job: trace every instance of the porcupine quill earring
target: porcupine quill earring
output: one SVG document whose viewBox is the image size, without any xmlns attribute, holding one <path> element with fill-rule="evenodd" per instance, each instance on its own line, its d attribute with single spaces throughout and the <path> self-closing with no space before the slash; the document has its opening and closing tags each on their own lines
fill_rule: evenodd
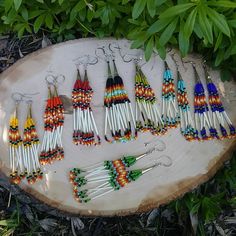
<svg viewBox="0 0 236 236">
<path fill-rule="evenodd" d="M 131 60 L 133 60 L 136 69 L 135 80 L 135 100 L 136 104 L 135 109 L 136 131 L 136 132 L 140 131 L 142 132 L 149 131 L 154 135 L 162 135 L 166 133 L 166 129 L 165 128 L 159 112 L 156 99 L 155 94 L 148 81 L 146 77 L 142 71 L 141 67 L 138 63 L 142 60 L 142 57 L 137 57 L 130 60 L 127 61 L 123 58 L 126 56 L 122 56 L 124 62 L 131 62 Z"/>
<path fill-rule="evenodd" d="M 40 166 L 39 159 L 38 146 L 39 148 L 39 141 L 38 134 L 37 134 L 35 121 L 33 120 L 32 113 L 32 100 L 28 100 L 27 102 L 28 106 L 28 112 L 26 120 L 24 125 L 23 142 L 23 154 L 26 166 L 27 174 L 27 179 L 28 183 L 32 184 L 39 180 L 43 178 L 43 173 Z"/>
<path fill-rule="evenodd" d="M 57 87 L 58 82 L 59 78 L 65 79 L 66 78 L 62 75 L 57 76 L 49 75 L 45 78 L 48 85 L 48 97 L 44 115 L 44 134 L 43 141 L 41 146 L 40 163 L 43 165 L 47 164 L 51 164 L 55 160 L 60 160 L 64 158 L 64 150 L 62 144 L 62 140 L 61 140 L 64 122 L 64 109 L 63 104 L 60 97 L 58 96 Z M 53 79 L 50 83 L 49 78 Z"/>
<path fill-rule="evenodd" d="M 112 53 L 110 55 L 105 52 L 104 48 L 97 48 L 102 50 L 104 55 L 106 59 L 108 70 L 108 77 L 106 82 L 106 86 L 104 98 L 105 116 L 105 140 L 111 143 L 116 142 L 126 142 L 135 138 L 135 135 L 132 134 L 135 130 L 135 124 L 134 117 L 130 101 L 128 97 L 127 92 L 124 87 L 123 80 L 118 74 L 114 58 L 113 52 L 109 44 L 109 48 Z M 111 74 L 110 63 L 109 58 L 112 58 L 114 69 L 114 79 Z M 113 140 L 108 137 L 108 125 L 111 133 Z"/>
<path fill-rule="evenodd" d="M 95 199 L 103 196 L 109 193 L 120 189 L 125 186 L 129 183 L 137 180 L 141 176 L 155 167 L 162 165 L 167 167 L 172 164 L 172 160 L 167 156 L 169 163 L 161 163 L 163 162 L 156 163 L 152 166 L 142 169 L 129 170 L 128 168 L 132 166 L 139 160 L 155 151 L 155 147 L 147 152 L 138 156 L 126 156 L 122 158 L 118 159 L 114 161 L 105 161 L 84 169 L 75 168 L 70 171 L 70 181 L 73 186 L 74 195 L 75 199 L 81 203 L 85 203 Z"/>
<path fill-rule="evenodd" d="M 206 66 L 204 64 L 204 70 L 205 68 L 207 86 L 208 92 L 209 104 L 211 108 L 213 121 L 213 125 L 215 128 L 215 135 L 221 139 L 229 138 L 233 138 L 236 137 L 236 131 L 230 119 L 225 111 L 222 103 L 216 86 L 213 82 L 210 75 L 207 70 Z M 219 127 L 221 132 L 221 136 L 219 137 L 217 133 L 216 128 L 218 125 Z M 227 129 L 227 125 L 229 130 L 229 134 L 228 135 Z M 217 122 L 218 120 L 218 124 L 217 126 Z"/>
<path fill-rule="evenodd" d="M 197 131 L 194 126 L 194 123 L 191 114 L 190 107 L 188 99 L 186 86 L 185 82 L 182 77 L 179 70 L 179 66 L 174 58 L 174 56 L 172 57 L 175 62 L 177 69 L 177 101 L 179 109 L 180 119 L 180 129 L 182 134 L 188 142 L 189 141 L 198 140 L 198 136 Z"/>
<path fill-rule="evenodd" d="M 22 139 L 19 130 L 18 109 L 19 104 L 22 100 L 22 95 L 18 93 L 14 93 L 16 94 L 12 94 L 12 98 L 15 102 L 15 110 L 11 116 L 10 118 L 9 127 L 9 149 L 10 165 L 11 171 L 10 176 L 12 184 L 13 183 L 18 184 L 22 181 L 20 180 L 25 177 L 26 173 L 25 164 L 23 159 L 22 150 Z M 18 98 L 14 95 L 18 95 L 21 97 L 19 98 Z"/>
<path fill-rule="evenodd" d="M 216 137 L 217 139 L 217 134 L 215 128 L 212 127 L 209 111 L 208 105 L 206 101 L 205 92 L 203 85 L 200 79 L 196 69 L 195 64 L 191 62 L 193 68 L 196 81 L 196 83 L 194 89 L 194 113 L 195 123 L 196 131 L 197 129 L 199 134 L 200 132 L 200 137 L 198 137 L 202 140 L 211 140 L 211 139 Z M 207 134 L 207 128 L 208 128 L 210 135 L 209 137 Z"/>
<path fill-rule="evenodd" d="M 179 122 L 180 117 L 179 116 L 178 110 L 176 106 L 175 89 L 174 81 L 172 72 L 169 67 L 166 61 L 164 61 L 164 65 L 165 69 L 163 77 L 162 92 L 162 119 L 167 128 L 176 128 Z"/>
<path fill-rule="evenodd" d="M 73 126 L 74 124 L 73 140 L 76 145 L 80 144 L 88 146 L 95 145 L 99 145 L 101 142 L 97 127 L 94 118 L 92 109 L 90 104 L 92 99 L 93 91 L 89 83 L 87 72 L 87 65 L 95 65 L 98 60 L 96 57 L 94 62 L 90 61 L 90 56 L 87 55 L 87 60 L 85 64 L 81 62 L 81 64 L 84 64 L 85 72 L 84 76 L 84 80 L 81 79 L 80 73 L 78 67 L 78 73 L 76 81 L 72 92 L 73 114 Z M 97 138 L 95 140 L 95 133 Z M 81 57 L 77 59 L 83 59 Z"/>
</svg>

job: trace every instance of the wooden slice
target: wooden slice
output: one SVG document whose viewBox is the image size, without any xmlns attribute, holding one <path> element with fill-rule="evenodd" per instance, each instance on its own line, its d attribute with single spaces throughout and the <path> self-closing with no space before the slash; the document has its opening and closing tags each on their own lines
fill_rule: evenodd
<svg viewBox="0 0 236 236">
<path fill-rule="evenodd" d="M 22 189 L 36 198 L 49 205 L 70 213 L 78 213 L 84 215 L 100 215 L 104 216 L 123 215 L 146 211 L 165 203 L 184 194 L 210 178 L 228 157 L 235 145 L 235 139 L 221 141 L 187 142 L 181 134 L 179 128 L 170 130 L 163 137 L 155 137 L 148 133 L 139 133 L 138 139 L 124 144 L 109 144 L 103 139 L 104 119 L 103 98 L 107 71 L 106 62 L 100 60 L 96 65 L 88 67 L 88 76 L 94 91 L 92 102 L 95 117 L 102 139 L 102 145 L 98 147 L 91 147 L 75 146 L 72 142 L 72 115 L 69 108 L 70 104 L 66 105 L 68 112 L 65 117 L 65 126 L 63 134 L 63 142 L 65 149 L 65 159 L 43 167 L 45 175 L 43 180 L 29 186 L 24 180 L 20 185 Z M 0 86 L 0 148 L 1 152 L 0 169 L 4 175 L 9 176 L 8 133 L 9 118 L 14 109 L 14 103 L 11 98 L 12 92 L 31 93 L 39 93 L 33 97 L 33 115 L 37 122 L 37 128 L 41 141 L 43 134 L 43 115 L 47 93 L 47 87 L 45 81 L 45 77 L 49 71 L 65 75 L 65 82 L 59 86 L 59 92 L 68 103 L 76 76 L 76 68 L 73 60 L 86 54 L 94 55 L 95 49 L 114 41 L 113 39 L 102 40 L 90 39 L 76 40 L 52 46 L 34 53 L 22 59 L 1 75 Z M 127 187 L 85 204 L 80 204 L 74 200 L 71 185 L 68 178 L 68 171 L 74 167 L 82 167 L 106 160 L 113 160 L 128 154 L 132 155 L 141 154 L 153 146 L 158 140 L 162 140 L 166 146 L 166 150 L 162 152 L 155 152 L 138 162 L 136 168 L 146 167 L 153 164 L 157 158 L 164 154 L 172 158 L 174 164 L 170 167 L 158 167 L 148 173 L 135 182 L 130 183 Z M 220 83 L 219 72 L 211 71 L 212 77 L 219 88 L 224 106 L 235 125 L 236 123 L 236 85 L 232 82 Z M 143 70 L 156 94 L 160 106 L 162 77 L 164 69 L 164 62 L 156 55 L 148 63 L 143 66 Z M 124 63 L 116 50 L 117 66 L 119 73 L 123 79 L 134 108 L 134 81 L 135 69 L 133 63 Z M 191 105 L 193 100 L 193 71 L 190 64 L 185 64 L 185 69 L 180 66 L 180 70 L 183 78 L 187 84 L 188 94 Z M 22 102 L 19 109 L 20 128 L 22 129 L 26 113 L 26 105 Z M 195 60 L 199 74 L 205 83 L 204 73 L 200 61 L 195 58 L 199 56 L 190 55 L 188 59 Z M 167 54 L 167 61 L 176 79 L 176 66 L 171 57 Z M 128 51 L 130 43 L 125 40 L 119 40 L 118 42 L 124 53 Z M 146 142 L 151 143 L 145 147 Z"/>
</svg>

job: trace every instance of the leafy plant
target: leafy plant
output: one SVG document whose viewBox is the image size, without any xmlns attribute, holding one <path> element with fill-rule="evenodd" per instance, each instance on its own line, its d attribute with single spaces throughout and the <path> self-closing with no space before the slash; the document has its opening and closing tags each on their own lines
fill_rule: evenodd
<svg viewBox="0 0 236 236">
<path fill-rule="evenodd" d="M 190 193 L 188 193 L 182 198 L 175 201 L 170 204 L 170 208 L 174 209 L 178 216 L 179 220 L 185 222 L 190 221 L 191 223 L 193 216 L 197 222 L 197 231 L 199 235 L 205 235 L 204 225 L 211 224 L 224 209 L 235 207 L 235 198 L 236 190 L 235 186 L 236 182 L 236 153 L 234 153 L 232 158 L 231 163 L 226 164 L 226 167 L 221 171 L 211 180 Z M 185 227 L 184 223 L 182 227 Z"/>
<path fill-rule="evenodd" d="M 68 1 L 62 0 L 36 0 L 32 1 L 22 0 L 0 0 L 0 12 L 1 18 L 0 33 L 4 34 L 12 31 L 17 32 L 19 38 L 25 34 L 40 33 L 49 34 L 58 41 L 90 36 L 102 37 L 113 36 L 117 38 L 126 37 L 133 41 L 132 48 L 138 48 L 143 47 L 145 50 L 145 56 L 147 60 L 151 57 L 153 50 L 157 50 L 161 57 L 165 58 L 166 50 L 166 46 L 179 47 L 182 57 L 193 50 L 207 56 L 207 60 L 211 61 L 214 67 L 220 66 L 225 69 L 222 73 L 223 79 L 228 79 L 230 74 L 236 72 L 236 44 L 236 5 L 235 1 L 225 0 L 131 0 L 72 0 Z"/>
</svg>

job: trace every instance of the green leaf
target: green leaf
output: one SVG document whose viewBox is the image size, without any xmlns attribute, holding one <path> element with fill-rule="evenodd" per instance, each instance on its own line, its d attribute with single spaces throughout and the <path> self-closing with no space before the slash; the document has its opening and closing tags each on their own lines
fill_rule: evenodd
<svg viewBox="0 0 236 236">
<path fill-rule="evenodd" d="M 219 34 L 216 41 L 214 49 L 214 52 L 218 49 L 222 41 L 222 37 L 223 37 L 222 33 L 219 33 Z"/>
<path fill-rule="evenodd" d="M 44 0 L 35 0 L 40 3 L 44 3 Z"/>
<path fill-rule="evenodd" d="M 145 57 L 146 61 L 150 61 L 148 60 L 150 59 L 153 52 L 154 43 L 154 39 L 155 38 L 151 37 L 148 42 L 145 49 Z"/>
<path fill-rule="evenodd" d="M 28 17 L 28 11 L 26 7 L 24 5 L 21 10 L 21 14 L 25 21 L 29 21 L 28 20 L 29 15 Z"/>
<path fill-rule="evenodd" d="M 44 10 L 36 10 L 34 11 L 30 11 L 29 14 L 29 19 L 32 19 L 44 13 L 46 11 Z"/>
<path fill-rule="evenodd" d="M 207 13 L 209 17 L 212 21 L 215 26 L 222 32 L 226 35 L 230 37 L 230 30 L 227 22 L 224 16 L 223 15 L 218 13 L 214 10 L 210 8 L 206 9 L 208 10 Z"/>
<path fill-rule="evenodd" d="M 210 5 L 218 7 L 229 8 L 236 8 L 236 3 L 231 1 L 207 1 L 207 4 Z"/>
<path fill-rule="evenodd" d="M 61 4 L 65 1 L 63 0 L 58 0 L 60 6 L 61 5 L 63 5 Z"/>
<path fill-rule="evenodd" d="M 179 38 L 179 48 L 182 55 L 184 58 L 187 54 L 189 49 L 189 40 L 184 34 L 184 23 L 181 19 L 180 25 Z"/>
<path fill-rule="evenodd" d="M 94 17 L 94 11 L 92 11 L 89 9 L 88 8 L 87 14 L 87 18 L 90 23 Z"/>
<path fill-rule="evenodd" d="M 14 0 L 15 10 L 17 11 L 20 7 L 22 3 L 22 0 Z"/>
<path fill-rule="evenodd" d="M 154 34 L 161 31 L 164 28 L 169 24 L 172 19 L 170 18 L 166 18 L 164 19 L 160 19 L 156 21 L 156 22 L 151 25 L 147 32 L 149 33 L 147 34 Z"/>
<path fill-rule="evenodd" d="M 182 13 L 186 11 L 190 8 L 196 5 L 195 3 L 187 3 L 185 4 L 179 4 L 175 6 L 169 8 L 160 15 L 160 19 L 164 18 L 173 17 Z"/>
<path fill-rule="evenodd" d="M 11 9 L 13 2 L 13 0 L 5 0 L 4 3 L 5 11 L 7 12 Z"/>
<path fill-rule="evenodd" d="M 228 23 L 231 27 L 236 28 L 236 19 L 232 20 L 228 20 Z"/>
<path fill-rule="evenodd" d="M 166 2 L 168 0 L 155 0 L 155 6 L 159 6 Z"/>
<path fill-rule="evenodd" d="M 72 9 L 70 15 L 70 20 L 74 20 L 76 17 L 78 12 L 82 10 L 82 9 L 86 7 L 86 5 L 85 1 L 81 0 L 79 0 L 79 1 Z"/>
<path fill-rule="evenodd" d="M 224 50 L 219 50 L 216 57 L 215 62 L 215 64 L 214 62 L 215 66 L 219 66 L 222 61 L 223 61 L 224 57 Z"/>
<path fill-rule="evenodd" d="M 45 22 L 47 27 L 50 29 L 52 29 L 53 25 L 53 18 L 51 14 L 47 14 L 45 18 Z"/>
<path fill-rule="evenodd" d="M 230 55 L 235 55 L 236 53 L 236 45 L 235 45 L 231 48 L 231 52 Z"/>
<path fill-rule="evenodd" d="M 17 36 L 21 39 L 24 34 L 25 31 L 25 27 L 23 27 L 19 29 L 17 33 Z"/>
<path fill-rule="evenodd" d="M 36 34 L 39 30 L 44 21 L 45 17 L 45 15 L 41 15 L 38 17 L 37 18 L 34 23 L 34 31 Z"/>
<path fill-rule="evenodd" d="M 212 26 L 207 17 L 207 13 L 206 8 L 202 5 L 201 4 L 198 8 L 198 14 L 200 27 L 206 40 L 210 43 L 212 44 L 213 43 L 213 39 Z"/>
<path fill-rule="evenodd" d="M 185 38 L 189 38 L 192 33 L 193 29 L 194 29 L 195 21 L 197 13 L 197 9 L 195 8 L 189 15 L 184 26 L 184 30 L 183 31 Z"/>
<path fill-rule="evenodd" d="M 132 18 L 134 18 L 134 19 L 138 18 L 143 11 L 146 5 L 147 1 L 148 0 L 136 0 L 132 11 Z"/>
<path fill-rule="evenodd" d="M 160 42 L 160 45 L 164 46 L 169 40 L 174 32 L 176 28 L 176 26 L 178 22 L 178 18 L 174 19 L 176 20 L 173 20 L 163 32 L 160 37 L 159 44 Z"/>
<path fill-rule="evenodd" d="M 148 12 L 152 18 L 153 17 L 154 17 L 156 12 L 155 1 L 156 0 L 147 0 L 147 8 Z"/>
</svg>

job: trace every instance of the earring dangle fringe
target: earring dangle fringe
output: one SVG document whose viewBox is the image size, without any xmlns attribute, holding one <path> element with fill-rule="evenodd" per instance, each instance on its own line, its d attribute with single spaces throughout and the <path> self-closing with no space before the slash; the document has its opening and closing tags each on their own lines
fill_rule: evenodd
<svg viewBox="0 0 236 236">
<path fill-rule="evenodd" d="M 27 173 L 27 179 L 28 183 L 32 184 L 39 180 L 43 178 L 43 174 L 39 161 L 39 155 L 38 151 L 39 145 L 39 140 L 38 135 L 36 129 L 35 121 L 33 120 L 31 102 L 28 105 L 28 112 L 26 120 L 24 125 L 23 144 L 23 154 L 25 161 Z"/>
<path fill-rule="evenodd" d="M 108 71 L 108 77 L 106 82 L 106 86 L 104 98 L 105 116 L 105 140 L 111 143 L 116 142 L 126 142 L 134 139 L 136 134 L 132 134 L 135 132 L 135 122 L 133 113 L 131 103 L 128 97 L 127 91 L 125 90 L 122 78 L 118 74 L 115 62 L 113 59 L 114 71 L 114 79 L 111 74 L 110 63 L 111 62 L 107 61 Z M 112 139 L 108 139 L 108 126 L 111 133 Z"/>
<path fill-rule="evenodd" d="M 73 140 L 76 145 L 80 144 L 88 146 L 95 145 L 100 145 L 101 141 L 95 121 L 92 109 L 90 104 L 92 99 L 93 91 L 89 83 L 87 75 L 87 69 L 85 69 L 84 81 L 83 79 L 82 81 L 79 70 L 75 84 L 72 92 L 73 114 L 73 126 L 74 124 Z M 95 140 L 95 133 L 96 137 L 97 140 Z"/>
<path fill-rule="evenodd" d="M 200 140 L 210 140 L 214 138 L 217 138 L 218 136 L 216 129 L 212 127 L 211 117 L 210 117 L 208 105 L 206 100 L 205 91 L 202 83 L 196 70 L 196 66 L 192 64 L 194 71 L 196 82 L 194 89 L 194 113 L 195 125 L 196 129 L 198 132 Z M 209 135 L 207 134 L 207 130 L 209 131 Z"/>
<path fill-rule="evenodd" d="M 206 79 L 207 83 L 208 95 L 210 107 L 212 112 L 213 126 L 217 128 L 217 122 L 218 120 L 218 125 L 220 129 L 221 135 L 220 137 L 219 137 L 215 128 L 215 131 L 217 138 L 223 139 L 228 138 L 235 138 L 236 136 L 236 132 L 235 128 L 225 110 L 224 109 L 222 102 L 221 102 L 217 87 L 216 86 L 213 82 L 210 75 L 205 67 Z M 227 131 L 227 127 L 229 131 L 228 133 Z"/>
<path fill-rule="evenodd" d="M 178 77 L 177 86 L 178 90 L 177 93 L 177 100 L 179 109 L 180 119 L 180 128 L 181 132 L 187 141 L 199 140 L 198 139 L 198 133 L 194 126 L 194 123 L 191 115 L 189 101 L 188 101 L 186 85 L 184 80 L 183 80 L 179 71 L 178 69 L 177 71 Z"/>
<path fill-rule="evenodd" d="M 135 94 L 136 108 L 135 112 L 136 126 L 136 130 L 142 132 L 149 131 L 154 135 L 161 135 L 165 134 L 167 130 L 164 126 L 164 123 L 161 118 L 158 108 L 156 99 L 155 94 L 148 81 L 146 77 L 143 73 L 140 67 L 136 64 L 135 87 Z"/>
<path fill-rule="evenodd" d="M 57 89 L 56 85 L 54 83 L 53 88 L 53 94 L 52 91 L 51 85 L 48 85 L 48 97 L 44 115 L 44 134 L 43 141 L 41 146 L 40 163 L 43 165 L 47 164 L 51 164 L 54 160 L 60 160 L 64 158 L 64 151 L 62 143 L 62 134 L 64 122 L 64 109 L 63 104 L 60 97 L 58 96 Z"/>
<path fill-rule="evenodd" d="M 9 125 L 9 149 L 10 165 L 11 171 L 10 175 L 11 181 L 12 183 L 19 184 L 24 177 L 25 177 L 26 173 L 25 165 L 22 153 L 22 139 L 19 130 L 18 109 L 19 102 L 16 102 L 15 112 L 11 115 Z"/>
<path fill-rule="evenodd" d="M 164 76 L 163 74 L 162 94 L 162 119 L 167 128 L 176 128 L 179 122 L 180 117 L 179 116 L 178 110 L 176 106 L 175 89 L 174 81 L 172 72 L 168 66 L 166 61 L 164 61 L 165 67 Z"/>
<path fill-rule="evenodd" d="M 129 183 L 136 180 L 145 173 L 157 166 L 158 164 L 144 169 L 128 170 L 128 168 L 132 166 L 139 160 L 145 156 L 153 152 L 153 149 L 139 156 L 126 156 L 122 158 L 112 161 L 105 161 L 84 169 L 75 168 L 70 171 L 70 182 L 72 183 L 73 187 L 74 196 L 77 201 L 81 203 L 86 203 L 90 201 L 103 196 L 111 192 L 121 189 Z"/>
</svg>

